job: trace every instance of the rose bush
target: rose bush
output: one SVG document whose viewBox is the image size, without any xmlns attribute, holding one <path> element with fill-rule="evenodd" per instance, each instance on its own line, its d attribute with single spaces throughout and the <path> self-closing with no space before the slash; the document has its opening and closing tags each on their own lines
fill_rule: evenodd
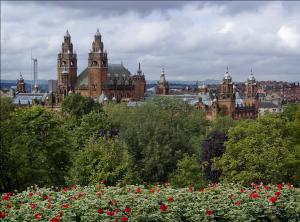
<svg viewBox="0 0 300 222">
<path fill-rule="evenodd" d="M 0 221 L 49 221 L 53 222 L 66 221 L 182 221 L 300 221 L 300 189 L 296 188 L 289 184 L 265 185 L 261 184 L 254 184 L 250 187 L 244 187 L 238 184 L 213 184 L 205 188 L 197 189 L 193 189 L 189 187 L 181 189 L 173 189 L 167 182 L 163 185 L 152 185 L 116 187 L 106 186 L 102 182 L 97 185 L 84 187 L 78 186 L 74 186 L 66 187 L 60 190 L 57 188 L 45 188 L 31 187 L 20 193 L 5 193 L 1 195 L 0 210 Z"/>
</svg>

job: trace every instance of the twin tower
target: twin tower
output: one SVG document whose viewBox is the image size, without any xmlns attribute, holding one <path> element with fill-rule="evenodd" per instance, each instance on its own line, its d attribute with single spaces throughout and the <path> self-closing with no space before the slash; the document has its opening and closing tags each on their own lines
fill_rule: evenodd
<svg viewBox="0 0 300 222">
<path fill-rule="evenodd" d="M 96 99 L 100 98 L 100 95 L 104 95 L 109 99 L 120 100 L 125 99 L 140 100 L 144 98 L 145 87 L 146 83 L 144 75 L 141 70 L 140 65 L 136 74 L 132 75 L 122 64 L 108 64 L 107 52 L 104 51 L 104 47 L 99 30 L 95 33 L 92 45 L 92 49 L 88 55 L 88 66 L 84 71 L 77 76 L 77 55 L 75 51 L 73 51 L 73 45 L 71 41 L 71 37 L 67 29 L 62 46 L 62 51 L 58 54 L 57 65 L 58 78 L 57 81 L 57 96 L 58 102 L 61 102 L 65 96 L 67 96 L 69 92 L 73 92 Z"/>
</svg>

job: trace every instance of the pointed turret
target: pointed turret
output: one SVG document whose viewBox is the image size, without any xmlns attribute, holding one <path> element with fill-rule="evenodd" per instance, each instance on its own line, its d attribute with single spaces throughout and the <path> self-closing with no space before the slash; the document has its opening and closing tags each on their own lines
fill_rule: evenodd
<svg viewBox="0 0 300 222">
<path fill-rule="evenodd" d="M 99 33 L 99 28 L 97 28 L 97 30 L 95 34 L 95 36 L 101 36 L 100 31 Z"/>
<path fill-rule="evenodd" d="M 255 81 L 255 76 L 254 78 L 252 67 L 251 70 L 250 74 L 248 78 L 249 81 Z"/>
<path fill-rule="evenodd" d="M 67 28 L 66 32 L 65 37 L 71 37 Z"/>
<path fill-rule="evenodd" d="M 140 62 L 139 64 L 137 72 L 137 75 L 142 75 L 142 72 Z"/>
</svg>

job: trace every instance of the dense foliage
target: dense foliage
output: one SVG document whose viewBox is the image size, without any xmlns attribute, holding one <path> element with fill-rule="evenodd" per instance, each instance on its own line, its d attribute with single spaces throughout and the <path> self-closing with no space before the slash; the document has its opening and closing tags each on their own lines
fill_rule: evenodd
<svg viewBox="0 0 300 222">
<path fill-rule="evenodd" d="M 95 102 L 92 98 L 88 97 L 84 97 L 77 94 L 72 93 L 63 100 L 62 105 L 62 112 L 65 112 L 76 117 L 80 117 L 91 112 L 92 111 L 99 111 L 100 109 L 101 108 L 99 103 Z"/>
<path fill-rule="evenodd" d="M 256 120 L 246 120 L 234 121 L 230 118 L 220 116 L 214 121 L 207 121 L 202 111 L 195 108 L 180 100 L 168 98 L 156 98 L 142 105 L 134 107 L 129 107 L 124 104 L 107 103 L 103 108 L 96 101 L 74 94 L 65 98 L 61 112 L 54 112 L 49 109 L 38 106 L 27 108 L 15 109 L 10 99 L 1 97 L 0 152 L 0 192 L 6 192 L 14 190 L 23 190 L 27 187 L 36 184 L 40 186 L 49 186 L 53 185 L 61 187 L 70 183 L 82 185 L 93 185 L 101 179 L 105 179 L 108 185 L 140 184 L 147 183 L 153 184 L 169 182 L 175 187 L 185 187 L 189 186 L 200 187 L 211 182 L 220 181 L 224 183 L 236 182 L 244 184 L 262 181 L 266 183 L 289 182 L 295 185 L 299 185 L 300 177 L 300 105 L 287 106 L 281 115 L 269 114 Z"/>
<path fill-rule="evenodd" d="M 196 189 L 192 187 L 178 189 L 174 189 L 166 184 L 163 186 L 139 186 L 109 187 L 99 183 L 95 185 L 86 187 L 76 186 L 72 186 L 66 187 L 60 190 L 44 188 L 31 187 L 20 193 L 13 194 L 9 193 L 3 194 L 1 198 L 0 213 L 0 218 L 4 221 L 49 221 L 53 222 L 66 221 L 117 221 L 148 222 L 152 221 L 187 222 L 212 221 L 300 221 L 300 189 L 289 185 L 280 184 L 274 185 L 252 184 L 252 187 L 247 188 L 237 184 L 214 184 L 206 188 Z"/>
<path fill-rule="evenodd" d="M 299 134 L 292 133 L 298 130 L 299 133 L 300 123 L 289 122 L 275 115 L 267 115 L 255 120 L 249 120 L 241 121 L 234 127 L 229 129 L 228 140 L 225 144 L 226 146 L 226 151 L 223 156 L 216 161 L 215 165 L 217 168 L 222 170 L 222 181 L 231 182 L 235 181 L 247 184 L 253 181 L 258 182 L 262 181 L 268 183 L 275 183 L 280 180 L 296 183 L 300 181 L 300 153 Z"/>
<path fill-rule="evenodd" d="M 0 186 L 1 190 L 24 189 L 32 184 L 45 185 L 49 185 L 64 184 L 64 177 L 67 173 L 67 167 L 70 163 L 69 155 L 73 145 L 70 134 L 62 126 L 63 122 L 59 115 L 44 108 L 37 106 L 27 109 L 19 109 L 4 120 L 1 121 L 1 155 Z"/>
</svg>

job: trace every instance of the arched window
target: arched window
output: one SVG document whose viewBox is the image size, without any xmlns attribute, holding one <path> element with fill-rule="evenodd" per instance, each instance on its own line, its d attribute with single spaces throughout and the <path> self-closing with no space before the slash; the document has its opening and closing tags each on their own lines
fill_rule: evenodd
<svg viewBox="0 0 300 222">
<path fill-rule="evenodd" d="M 97 61 L 93 61 L 92 64 L 92 66 L 97 66 L 98 65 Z"/>
<path fill-rule="evenodd" d="M 66 61 L 62 61 L 62 66 L 66 66 Z"/>
</svg>

